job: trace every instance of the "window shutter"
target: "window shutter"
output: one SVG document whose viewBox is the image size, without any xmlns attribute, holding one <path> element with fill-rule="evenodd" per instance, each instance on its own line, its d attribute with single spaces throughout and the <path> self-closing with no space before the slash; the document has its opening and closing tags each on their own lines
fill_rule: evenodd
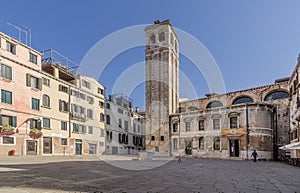
<svg viewBox="0 0 300 193">
<path fill-rule="evenodd" d="M 59 111 L 62 111 L 62 100 L 59 100 Z"/>
<path fill-rule="evenodd" d="M 67 106 L 67 112 L 70 112 L 70 105 L 68 101 Z"/>
<path fill-rule="evenodd" d="M 17 127 L 17 117 L 16 116 L 12 116 L 12 127 Z"/>
<path fill-rule="evenodd" d="M 38 81 L 37 85 L 38 83 L 38 89 L 41 90 L 42 90 L 42 79 L 40 78 L 39 77 Z"/>
<path fill-rule="evenodd" d="M 43 129 L 41 127 L 41 120 L 38 120 L 37 123 L 37 129 L 39 130 Z"/>
<path fill-rule="evenodd" d="M 59 85 L 59 91 L 62 91 L 62 85 Z"/>
<path fill-rule="evenodd" d="M 31 85 L 31 75 L 30 74 L 26 74 L 26 84 L 29 88 Z"/>
<path fill-rule="evenodd" d="M 0 113 L 0 125 L 2 125 L 2 115 Z"/>
<path fill-rule="evenodd" d="M 33 129 L 33 119 L 30 119 L 30 129 Z"/>
</svg>

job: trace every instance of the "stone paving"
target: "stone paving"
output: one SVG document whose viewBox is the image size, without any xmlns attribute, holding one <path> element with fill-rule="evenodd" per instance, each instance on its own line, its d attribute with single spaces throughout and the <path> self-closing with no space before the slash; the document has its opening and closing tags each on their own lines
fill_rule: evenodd
<svg viewBox="0 0 300 193">
<path fill-rule="evenodd" d="M 31 192 L 35 193 L 42 192 L 140 192 L 177 192 L 181 193 L 188 192 L 244 192 L 248 193 L 257 192 L 265 193 L 272 192 L 285 192 L 289 193 L 300 192 L 300 168 L 277 162 L 265 162 L 261 161 L 255 163 L 251 161 L 185 158 L 180 162 L 173 160 L 166 162 L 167 158 L 158 158 L 152 161 L 142 161 L 126 157 L 115 156 L 112 162 L 124 163 L 125 166 L 133 166 L 138 165 L 137 170 L 128 170 L 113 166 L 105 162 L 94 156 L 46 156 L 42 157 L 36 156 L 26 157 L 0 157 L 0 193 L 8 193 L 13 192 L 24 193 Z M 157 165 L 163 166 L 152 168 Z"/>
</svg>

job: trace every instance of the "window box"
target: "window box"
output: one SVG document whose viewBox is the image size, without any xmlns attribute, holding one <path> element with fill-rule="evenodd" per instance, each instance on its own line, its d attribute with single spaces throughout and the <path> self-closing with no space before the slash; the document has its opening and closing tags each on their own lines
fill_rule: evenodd
<svg viewBox="0 0 300 193">
<path fill-rule="evenodd" d="M 0 127 L 1 135 L 2 136 L 10 136 L 15 134 L 15 128 L 9 125 L 3 125 Z"/>
<path fill-rule="evenodd" d="M 41 131 L 36 128 L 34 128 L 30 131 L 29 136 L 33 139 L 37 139 L 41 138 L 43 134 L 42 131 Z"/>
</svg>

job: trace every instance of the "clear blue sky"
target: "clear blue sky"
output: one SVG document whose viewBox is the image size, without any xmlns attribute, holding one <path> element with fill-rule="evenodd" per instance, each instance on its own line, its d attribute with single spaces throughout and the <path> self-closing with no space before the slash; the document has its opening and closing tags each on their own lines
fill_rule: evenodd
<svg viewBox="0 0 300 193">
<path fill-rule="evenodd" d="M 97 42 L 114 31 L 127 27 L 140 24 L 149 24 L 158 19 L 162 20 L 170 19 L 173 26 L 188 32 L 200 40 L 212 54 L 221 69 L 227 91 L 234 91 L 273 83 L 275 79 L 289 76 L 296 64 L 296 60 L 300 51 L 300 0 L 281 1 L 268 0 L 262 1 L 228 1 L 160 1 L 156 0 L 148 1 L 120 1 L 64 1 L 60 0 L 42 1 L 5 1 L 1 2 L 0 30 L 16 37 L 18 33 L 5 22 L 9 22 L 19 26 L 26 25 L 30 27 L 33 35 L 32 46 L 38 50 L 53 48 L 75 61 L 79 63 L 90 48 Z M 112 61 L 110 66 L 99 79 L 107 88 L 107 92 L 110 93 L 113 83 L 120 73 L 129 66 L 144 60 L 144 48 L 136 48 L 120 55 Z M 187 59 L 181 56 L 180 69 L 185 72 L 196 87 L 198 98 L 209 92 L 205 81 L 201 75 Z M 131 96 L 136 106 L 144 107 L 144 85 L 139 85 Z M 181 97 L 189 97 L 188 91 L 181 92 Z"/>
</svg>

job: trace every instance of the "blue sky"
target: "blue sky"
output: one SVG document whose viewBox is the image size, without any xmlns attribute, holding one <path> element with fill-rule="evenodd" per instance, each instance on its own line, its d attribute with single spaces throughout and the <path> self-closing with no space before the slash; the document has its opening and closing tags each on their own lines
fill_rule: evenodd
<svg viewBox="0 0 300 193">
<path fill-rule="evenodd" d="M 148 1 L 114 1 L 60 1 L 56 0 L 48 1 L 5 1 L 1 3 L 0 30 L 5 33 L 17 37 L 17 33 L 7 22 L 20 26 L 25 25 L 31 28 L 33 37 L 31 46 L 40 51 L 51 47 L 75 61 L 79 63 L 92 46 L 111 33 L 123 28 L 141 24 L 149 24 L 158 19 L 162 20 L 170 19 L 173 26 L 181 29 L 191 34 L 204 44 L 216 61 L 222 73 L 227 91 L 234 91 L 273 83 L 275 79 L 289 76 L 294 69 L 300 48 L 300 1 L 292 0 L 286 2 L 269 0 L 261 1 L 178 1 L 160 1 L 156 0 Z M 110 93 L 113 85 L 118 76 L 131 65 L 144 61 L 144 47 L 127 50 L 112 60 L 99 79 L 107 88 L 107 92 Z M 197 97 L 202 97 L 209 92 L 207 84 L 202 75 L 188 59 L 181 55 L 180 61 L 180 68 L 190 79 L 197 91 Z M 135 89 L 131 96 L 136 106 L 144 107 L 144 85 L 142 84 Z M 189 97 L 189 91 L 182 88 L 180 93 L 181 97 Z"/>
</svg>

